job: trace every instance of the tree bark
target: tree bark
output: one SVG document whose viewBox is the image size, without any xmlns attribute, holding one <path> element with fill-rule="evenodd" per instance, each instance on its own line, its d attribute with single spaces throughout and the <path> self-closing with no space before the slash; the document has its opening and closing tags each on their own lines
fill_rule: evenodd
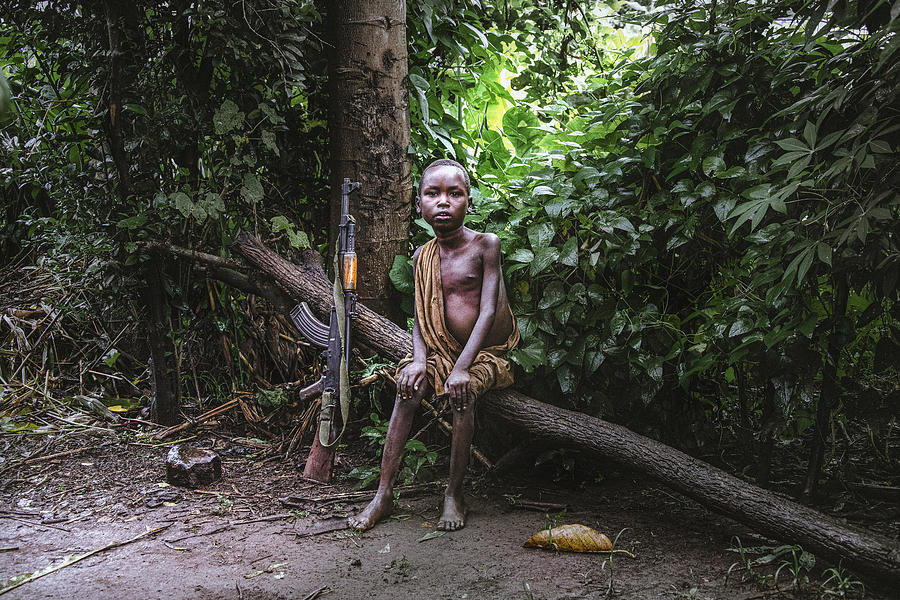
<svg viewBox="0 0 900 600">
<path fill-rule="evenodd" d="M 624 427 L 584 414 L 549 405 L 512 390 L 489 392 L 480 402 L 480 408 L 525 430 L 533 437 L 588 450 L 642 472 L 710 508 L 747 525 L 765 535 L 794 544 L 830 561 L 841 561 L 862 575 L 900 585 L 900 545 L 880 535 L 851 526 L 780 495 L 760 488 L 661 443 L 633 432 Z M 253 266 L 269 275 L 291 296 L 307 302 L 321 317 L 327 314 L 331 303 L 331 285 L 322 272 L 307 265 L 295 266 L 267 248 L 256 238 L 242 233 L 233 245 Z M 411 341 L 408 333 L 360 304 L 359 315 L 354 324 L 355 339 L 378 350 L 382 356 L 396 361 L 411 350 Z"/>
<path fill-rule="evenodd" d="M 846 315 L 849 296 L 849 288 L 846 274 L 835 275 L 833 308 L 827 350 L 822 367 L 822 385 L 816 411 L 814 434 L 811 444 L 807 475 L 803 495 L 810 500 L 817 496 L 818 482 L 822 469 L 825 449 L 831 429 L 832 412 L 838 404 L 839 398 L 838 366 L 843 345 L 839 328 Z"/>
<path fill-rule="evenodd" d="M 170 316 L 171 312 L 161 276 L 161 267 L 152 264 L 145 271 L 146 286 L 143 291 L 144 301 L 149 313 L 147 327 L 151 364 L 152 395 L 150 409 L 150 420 L 161 425 L 173 425 L 179 421 L 180 397 L 180 381 L 172 342 L 168 335 L 171 330 Z"/>
<path fill-rule="evenodd" d="M 410 140 L 410 125 L 407 76 L 406 5 L 405 0 L 341 0 L 329 3 L 328 17 L 333 47 L 329 63 L 331 153 L 331 232 L 334 239 L 339 217 L 341 181 L 346 177 L 362 183 L 361 189 L 350 196 L 350 211 L 358 221 L 356 244 L 359 261 L 359 300 L 397 323 L 404 321 L 389 274 L 395 255 L 407 255 L 412 188 L 407 150 Z"/>
<path fill-rule="evenodd" d="M 151 420 L 162 425 L 171 425 L 178 421 L 178 413 L 180 406 L 180 380 L 172 341 L 169 336 L 171 316 L 171 308 L 164 288 L 162 275 L 166 263 L 146 265 L 141 274 L 145 286 L 141 292 L 149 316 L 146 325 L 150 354 L 152 387 L 150 414 Z M 109 45 L 108 110 L 106 127 L 110 150 L 114 160 L 118 180 L 116 190 L 120 203 L 117 211 L 122 211 L 132 194 L 131 164 L 125 145 L 122 122 L 123 94 L 126 80 L 123 45 L 128 39 L 125 29 L 127 13 L 132 8 L 126 3 L 105 0 L 104 5 Z"/>
<path fill-rule="evenodd" d="M 105 0 L 104 6 L 107 23 L 110 62 L 109 69 L 107 106 L 108 110 L 106 123 L 110 146 L 118 177 L 117 193 L 121 201 L 125 201 L 131 193 L 130 162 L 125 150 L 121 124 L 123 64 L 122 33 L 121 29 L 124 18 L 122 7 L 119 3 L 109 0 Z"/>
</svg>

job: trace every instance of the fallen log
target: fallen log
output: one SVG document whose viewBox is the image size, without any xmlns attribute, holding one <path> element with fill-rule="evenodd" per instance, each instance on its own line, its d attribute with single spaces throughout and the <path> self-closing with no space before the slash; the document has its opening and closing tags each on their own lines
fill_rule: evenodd
<svg viewBox="0 0 900 600">
<path fill-rule="evenodd" d="M 753 485 L 673 448 L 617 425 L 580 413 L 548 405 L 511 389 L 488 393 L 481 402 L 481 409 L 497 416 L 539 438 L 588 450 L 642 472 L 710 508 L 775 539 L 798 545 L 820 557 L 836 563 L 840 561 L 861 575 L 884 582 L 900 585 L 900 544 L 883 536 L 850 525 L 777 494 Z M 266 247 L 258 239 L 243 233 L 234 241 L 234 248 L 256 268 L 272 277 L 290 296 L 306 302 L 321 315 L 326 315 L 331 303 L 331 284 L 321 269 L 311 265 L 294 265 Z M 407 332 L 360 304 L 355 324 L 355 338 L 387 358 L 398 360 L 411 351 L 411 339 Z"/>
</svg>

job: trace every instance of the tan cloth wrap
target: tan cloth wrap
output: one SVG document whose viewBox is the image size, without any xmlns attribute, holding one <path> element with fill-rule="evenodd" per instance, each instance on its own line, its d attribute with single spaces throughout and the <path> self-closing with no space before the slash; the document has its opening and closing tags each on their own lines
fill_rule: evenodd
<svg viewBox="0 0 900 600">
<path fill-rule="evenodd" d="M 445 393 L 444 384 L 463 348 L 448 330 L 445 321 L 444 298 L 442 288 L 440 254 L 436 239 L 432 239 L 421 248 L 415 271 L 415 303 L 418 326 L 427 348 L 426 366 L 429 379 L 437 396 Z M 470 390 L 476 398 L 491 389 L 500 389 L 511 386 L 514 380 L 511 365 L 501 355 L 517 346 L 520 336 L 516 321 L 507 303 L 513 322 L 512 331 L 504 344 L 486 347 L 479 352 L 468 369 L 470 376 Z M 413 361 L 412 355 L 407 355 L 397 365 L 397 373 Z"/>
</svg>

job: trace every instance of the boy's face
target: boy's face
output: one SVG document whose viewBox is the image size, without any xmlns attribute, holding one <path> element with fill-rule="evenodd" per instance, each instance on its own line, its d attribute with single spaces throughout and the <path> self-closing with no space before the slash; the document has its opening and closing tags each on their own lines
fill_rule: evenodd
<svg viewBox="0 0 900 600">
<path fill-rule="evenodd" d="M 442 165 L 428 170 L 422 178 L 420 186 L 420 195 L 416 200 L 416 208 L 422 215 L 425 221 L 435 229 L 443 231 L 452 231 L 462 226 L 465 218 L 466 212 L 472 208 L 471 200 L 466 190 L 465 178 L 459 168 L 451 165 Z"/>
</svg>

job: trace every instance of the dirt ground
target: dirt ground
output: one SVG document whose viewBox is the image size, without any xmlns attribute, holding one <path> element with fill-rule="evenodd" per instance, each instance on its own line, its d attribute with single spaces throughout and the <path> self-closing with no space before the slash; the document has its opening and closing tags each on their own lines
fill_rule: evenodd
<svg viewBox="0 0 900 600">
<path fill-rule="evenodd" d="M 739 566 L 728 576 L 729 569 L 738 559 L 732 539 L 738 535 L 745 546 L 765 544 L 745 527 L 710 513 L 689 499 L 625 472 L 610 471 L 597 482 L 566 488 L 533 474 L 505 480 L 477 474 L 466 484 L 471 504 L 466 528 L 423 540 L 435 530 L 441 499 L 440 487 L 401 495 L 394 517 L 362 535 L 340 528 L 348 515 L 362 508 L 366 500 L 335 496 L 352 490 L 348 479 L 326 487 L 303 482 L 296 465 L 277 458 L 259 462 L 252 449 L 208 433 L 190 443 L 216 449 L 223 458 L 224 478 L 200 491 L 165 484 L 165 446 L 154 447 L 132 437 L 88 430 L 45 447 L 41 436 L 4 438 L 6 464 L 53 452 L 89 448 L 60 458 L 12 468 L 0 474 L 0 584 L 118 541 L 123 542 L 151 529 L 166 527 L 129 544 L 109 549 L 12 590 L 7 598 L 171 598 L 296 599 L 329 598 L 549 599 L 603 598 L 706 599 L 821 598 L 821 577 L 802 585 L 800 595 L 790 592 L 791 577 L 781 572 L 779 590 Z M 567 506 L 558 522 L 587 524 L 618 540 L 617 547 L 635 553 L 634 560 L 623 555 L 577 554 L 523 548 L 521 544 L 560 512 L 523 509 L 528 501 Z M 337 470 L 347 472 L 346 457 Z M 281 500 L 293 496 L 292 506 Z"/>
</svg>

